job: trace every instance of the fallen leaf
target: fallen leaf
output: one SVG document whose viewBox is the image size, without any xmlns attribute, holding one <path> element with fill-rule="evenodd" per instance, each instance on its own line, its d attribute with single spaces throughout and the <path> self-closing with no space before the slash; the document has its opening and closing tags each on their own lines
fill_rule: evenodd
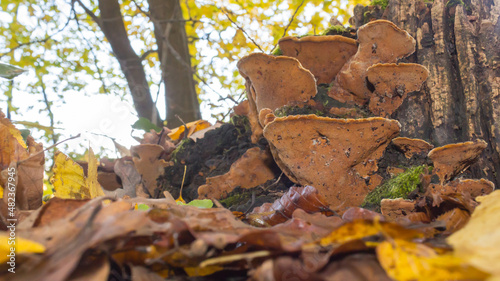
<svg viewBox="0 0 500 281">
<path fill-rule="evenodd" d="M 476 201 L 480 202 L 479 206 L 474 210 L 468 223 L 460 230 L 451 235 L 446 241 L 453 246 L 455 255 L 461 258 L 468 263 L 485 272 L 492 274 L 496 278 L 500 278 L 500 267 L 497 262 L 500 261 L 500 233 L 500 222 L 499 218 L 500 210 L 500 190 L 496 190 L 488 195 L 476 198 Z"/>
<path fill-rule="evenodd" d="M 9 261 L 12 251 L 10 250 L 15 249 L 14 256 L 14 264 L 16 259 L 18 259 L 18 255 L 21 255 L 33 253 L 42 253 L 45 251 L 45 247 L 43 245 L 33 241 L 19 237 L 20 236 L 15 236 L 15 240 L 10 240 L 10 232 L 2 231 L 0 233 L 0 263 L 4 264 L 5 262 Z"/>
<path fill-rule="evenodd" d="M 98 175 L 97 171 L 98 163 L 98 162 L 91 147 L 90 149 L 89 147 L 89 152 L 88 171 L 86 181 L 86 186 L 89 190 L 91 199 L 94 198 L 105 195 L 97 179 Z"/>
<path fill-rule="evenodd" d="M 364 238 L 376 235 L 383 235 L 387 237 L 405 239 L 422 238 L 423 234 L 416 230 L 405 228 L 395 223 L 387 222 L 380 222 L 377 220 L 355 220 L 355 221 L 346 223 L 330 233 L 329 235 L 319 240 L 319 244 L 322 246 L 326 246 L 334 244 L 342 244 L 347 242 Z"/>
<path fill-rule="evenodd" d="M 439 255 L 435 250 L 425 245 L 399 239 L 395 239 L 391 241 L 385 241 L 379 244 L 376 249 L 377 256 L 382 266 L 388 275 L 395 280 L 401 281 L 422 280 L 430 281 L 451 280 L 484 280 L 488 275 L 469 265 L 462 259 L 451 254 L 443 254 Z"/>
<path fill-rule="evenodd" d="M 171 131 L 168 135 L 172 140 L 178 140 L 184 137 L 185 126 L 188 130 L 188 134 L 187 137 L 191 136 L 194 132 L 210 127 L 212 125 L 208 122 L 203 120 L 198 120 L 186 124 L 186 126 L 183 125 L 176 128 Z"/>
<path fill-rule="evenodd" d="M 56 197 L 68 199 L 92 199 L 100 196 L 104 196 L 104 193 L 97 180 L 97 160 L 94 155 L 92 150 L 90 148 L 89 154 L 88 176 L 85 178 L 83 168 L 76 163 L 70 158 L 59 151 L 55 153 L 55 157 L 53 169 L 53 175 L 50 180 L 54 187 Z"/>
</svg>

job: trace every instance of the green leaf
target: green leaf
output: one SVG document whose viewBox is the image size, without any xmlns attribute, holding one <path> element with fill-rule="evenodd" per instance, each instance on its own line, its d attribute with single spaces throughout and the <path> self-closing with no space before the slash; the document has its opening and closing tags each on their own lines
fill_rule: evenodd
<svg viewBox="0 0 500 281">
<path fill-rule="evenodd" d="M 18 67 L 8 64 L 0 63 L 0 77 L 7 79 L 12 79 L 17 76 L 27 71 Z"/>
<path fill-rule="evenodd" d="M 143 117 L 139 117 L 139 118 L 132 126 L 132 128 L 137 129 L 143 130 L 147 132 L 148 132 L 152 129 L 156 131 L 156 132 L 160 132 L 161 130 L 161 128 L 160 128 L 154 124 L 149 120 L 148 119 Z"/>
<path fill-rule="evenodd" d="M 209 199 L 204 199 L 200 200 L 195 200 L 191 201 L 186 205 L 194 206 L 200 208 L 212 208 L 213 206 L 213 202 Z"/>
<path fill-rule="evenodd" d="M 148 205 L 144 204 L 138 204 L 137 206 L 137 210 L 140 210 L 145 211 L 150 209 L 150 207 Z"/>
</svg>

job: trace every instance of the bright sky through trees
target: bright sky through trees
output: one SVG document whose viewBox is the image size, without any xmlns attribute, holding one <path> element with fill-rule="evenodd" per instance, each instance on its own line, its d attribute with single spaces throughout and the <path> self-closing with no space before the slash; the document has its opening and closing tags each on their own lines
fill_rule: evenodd
<svg viewBox="0 0 500 281">
<path fill-rule="evenodd" d="M 41 125 L 55 128 L 53 132 L 41 130 L 26 126 L 37 139 L 45 139 L 46 144 L 52 144 L 54 136 L 60 140 L 81 132 L 83 138 L 71 141 L 66 148 L 82 154 L 89 141 L 96 151 L 104 147 L 111 158 L 115 156 L 112 142 L 107 136 L 114 138 L 127 147 L 136 143 L 130 135 L 132 125 L 137 119 L 119 64 L 111 54 L 111 48 L 101 32 L 77 3 L 72 11 L 71 1 L 58 0 L 46 1 L 2 1 L 0 13 L 0 61 L 25 68 L 29 72 L 12 81 L 2 80 L 0 84 L 0 102 L 2 110 L 10 113 L 13 121 L 37 122 Z M 188 0 L 181 3 L 185 18 L 193 21 L 186 21 L 186 30 L 191 43 L 189 47 L 195 72 L 203 118 L 212 122 L 226 118 L 231 107 L 244 98 L 244 84 L 237 71 L 236 64 L 238 59 L 261 48 L 266 52 L 270 52 L 287 27 L 286 35 L 318 34 L 325 29 L 332 15 L 345 22 L 350 9 L 357 3 L 370 1 L 295 1 L 237 1 L 229 0 L 213 2 Z M 122 12 L 132 46 L 136 54 L 143 54 L 155 46 L 152 24 L 142 12 L 147 10 L 147 1 L 122 0 Z M 144 60 L 143 65 L 150 82 L 150 90 L 161 117 L 165 119 L 165 97 L 159 69 L 158 55 L 152 53 Z M 96 7 L 96 0 L 81 0 L 88 7 Z M 294 20 L 290 25 L 290 18 L 296 13 Z"/>
</svg>

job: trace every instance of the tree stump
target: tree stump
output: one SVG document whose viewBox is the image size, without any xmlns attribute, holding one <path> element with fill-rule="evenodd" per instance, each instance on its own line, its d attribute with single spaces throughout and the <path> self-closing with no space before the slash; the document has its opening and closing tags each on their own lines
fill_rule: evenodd
<svg viewBox="0 0 500 281">
<path fill-rule="evenodd" d="M 400 121 L 402 128 L 402 136 L 426 139 L 436 146 L 478 139 L 484 139 L 488 144 L 480 159 L 470 170 L 474 177 L 484 177 L 494 182 L 497 188 L 500 186 L 500 0 L 438 0 L 432 1 L 410 0 L 390 0 L 385 10 L 378 6 L 356 6 L 351 22 L 356 28 L 373 19 L 387 19 L 411 34 L 417 41 L 416 52 L 405 61 L 422 64 L 429 69 L 430 75 L 423 90 L 410 96 L 393 116 Z"/>
</svg>

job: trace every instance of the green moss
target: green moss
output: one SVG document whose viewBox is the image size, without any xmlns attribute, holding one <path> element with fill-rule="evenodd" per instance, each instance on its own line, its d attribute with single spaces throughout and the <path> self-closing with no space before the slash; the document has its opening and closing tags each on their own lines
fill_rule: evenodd
<svg viewBox="0 0 500 281">
<path fill-rule="evenodd" d="M 251 128 L 250 123 L 247 116 L 235 115 L 230 119 L 230 123 L 234 125 L 237 131 L 239 136 L 243 136 L 247 134 L 251 134 Z"/>
<path fill-rule="evenodd" d="M 370 4 L 370 5 L 374 6 L 378 5 L 379 6 L 383 9 L 386 9 L 387 5 L 388 7 L 388 3 L 389 1 L 387 0 L 372 0 Z"/>
<path fill-rule="evenodd" d="M 340 25 L 335 25 L 327 28 L 321 35 L 336 34 L 343 34 L 344 32 L 348 32 L 348 31 L 344 26 Z"/>
<path fill-rule="evenodd" d="M 251 192 L 242 192 L 240 193 L 234 193 L 228 197 L 218 201 L 222 204 L 227 208 L 229 208 L 232 206 L 239 205 L 243 202 L 248 201 L 251 197 Z"/>
<path fill-rule="evenodd" d="M 277 47 L 272 53 L 272 55 L 276 56 L 280 56 L 284 54 L 283 53 L 281 49 L 279 48 L 281 47 Z"/>
<path fill-rule="evenodd" d="M 188 138 L 189 139 L 184 139 L 178 144 L 176 148 L 171 154 L 170 159 L 175 163 L 177 163 L 178 159 L 176 158 L 183 153 L 185 151 L 186 145 L 187 144 L 192 140 Z"/>
<path fill-rule="evenodd" d="M 303 107 L 295 106 L 284 106 L 275 110 L 274 115 L 278 117 L 283 117 L 293 115 L 303 115 L 314 114 L 319 116 L 323 116 L 325 114 L 324 113 L 307 105 Z"/>
<path fill-rule="evenodd" d="M 381 199 L 393 199 L 400 198 L 407 199 L 409 194 L 419 188 L 421 183 L 421 179 L 420 175 L 424 173 L 425 171 L 431 168 L 423 164 L 422 166 L 418 166 L 409 168 L 404 172 L 388 180 L 381 185 L 376 188 L 366 196 L 362 206 L 365 207 L 376 206 L 380 206 Z"/>
</svg>

